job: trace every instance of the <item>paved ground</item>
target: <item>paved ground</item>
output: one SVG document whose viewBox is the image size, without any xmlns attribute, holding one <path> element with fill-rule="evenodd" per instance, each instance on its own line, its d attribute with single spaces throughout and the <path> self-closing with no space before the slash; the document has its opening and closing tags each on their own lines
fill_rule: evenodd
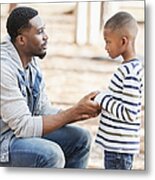
<svg viewBox="0 0 155 180">
<path fill-rule="evenodd" d="M 45 60 L 40 63 L 47 85 L 47 92 L 51 101 L 53 105 L 61 107 L 65 109 L 69 107 L 79 100 L 83 96 L 93 90 L 100 89 L 106 89 L 107 86 L 113 72 L 119 65 L 119 62 L 115 62 L 107 59 L 103 56 L 101 48 L 97 47 L 84 46 L 82 47 L 74 44 L 74 34 L 75 28 L 74 24 L 75 22 L 75 18 L 74 14 L 67 13 L 62 15 L 62 8 L 58 8 L 57 12 L 55 6 L 54 11 L 46 6 L 42 5 L 42 8 L 36 4 L 31 5 L 38 8 L 43 15 L 44 13 L 44 18 L 47 25 L 47 31 L 50 37 L 49 43 L 48 54 Z M 88 168 L 96 168 L 98 169 L 103 168 L 102 156 L 103 156 L 101 151 L 93 142 L 92 146 L 92 150 L 90 155 L 89 164 Z M 134 169 L 144 169 L 144 116 L 142 116 L 141 141 L 141 149 L 140 154 L 136 157 L 134 165 Z M 93 139 L 94 139 L 97 131 L 99 119 L 95 118 L 75 124 L 81 126 L 87 129 L 91 132 Z M 6 17 L 5 12 L 2 17 L 2 30 L 1 30 L 3 38 L 5 31 L 5 25 Z M 70 12 L 70 7 L 67 7 L 66 12 Z"/>
</svg>

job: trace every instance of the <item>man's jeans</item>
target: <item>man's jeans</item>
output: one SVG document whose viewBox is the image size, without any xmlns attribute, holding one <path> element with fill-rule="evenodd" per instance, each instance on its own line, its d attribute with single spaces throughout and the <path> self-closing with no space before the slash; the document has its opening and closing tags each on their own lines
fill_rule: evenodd
<svg viewBox="0 0 155 180">
<path fill-rule="evenodd" d="M 36 137 L 30 138 L 13 138 L 11 143 L 10 146 L 10 162 L 5 164 L 1 164 L 1 166 L 14 167 L 33 167 L 56 168 L 86 168 L 88 160 L 90 149 L 91 141 L 91 137 L 89 132 L 83 129 L 76 126 L 67 125 L 53 132 L 46 135 L 41 138 Z"/>
<path fill-rule="evenodd" d="M 118 153 L 112 152 L 104 151 L 104 157 L 105 155 L 104 161 L 105 169 L 118 169 L 131 170 L 133 161 L 133 154 Z"/>
</svg>

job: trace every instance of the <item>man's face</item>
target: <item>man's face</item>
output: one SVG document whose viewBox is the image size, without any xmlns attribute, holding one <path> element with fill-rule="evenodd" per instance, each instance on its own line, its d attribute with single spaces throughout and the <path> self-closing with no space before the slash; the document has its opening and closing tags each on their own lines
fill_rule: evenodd
<svg viewBox="0 0 155 180">
<path fill-rule="evenodd" d="M 48 37 L 46 33 L 45 32 L 45 25 L 40 17 L 37 15 L 29 21 L 32 27 L 31 28 L 24 31 L 23 31 L 22 35 L 23 35 L 25 40 L 24 49 L 25 54 L 29 56 L 37 56 L 41 58 L 42 58 L 46 55 L 47 43 Z"/>
</svg>

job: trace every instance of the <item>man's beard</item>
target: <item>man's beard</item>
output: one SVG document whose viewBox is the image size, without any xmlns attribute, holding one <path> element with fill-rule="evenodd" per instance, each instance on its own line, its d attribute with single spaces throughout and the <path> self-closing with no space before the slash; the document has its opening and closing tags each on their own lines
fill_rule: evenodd
<svg viewBox="0 0 155 180">
<path fill-rule="evenodd" d="M 40 59 L 43 59 L 46 55 L 46 51 L 45 53 L 37 55 Z"/>
</svg>

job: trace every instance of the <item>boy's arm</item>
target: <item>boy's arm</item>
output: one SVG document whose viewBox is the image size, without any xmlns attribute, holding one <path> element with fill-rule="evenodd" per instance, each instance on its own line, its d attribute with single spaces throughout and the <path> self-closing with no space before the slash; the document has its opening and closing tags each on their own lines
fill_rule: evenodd
<svg viewBox="0 0 155 180">
<path fill-rule="evenodd" d="M 139 112 L 140 114 L 141 108 L 141 98 L 142 94 L 141 92 L 142 86 L 142 82 L 137 78 L 135 76 L 133 77 L 130 75 L 129 75 L 124 79 L 123 86 L 123 90 L 121 93 L 121 98 L 117 98 L 117 97 L 112 94 L 114 93 L 106 92 L 102 92 L 96 96 L 95 101 L 97 101 L 99 104 L 103 109 L 104 110 L 115 116 L 119 119 L 125 121 L 131 122 L 135 121 L 138 117 Z"/>
</svg>

